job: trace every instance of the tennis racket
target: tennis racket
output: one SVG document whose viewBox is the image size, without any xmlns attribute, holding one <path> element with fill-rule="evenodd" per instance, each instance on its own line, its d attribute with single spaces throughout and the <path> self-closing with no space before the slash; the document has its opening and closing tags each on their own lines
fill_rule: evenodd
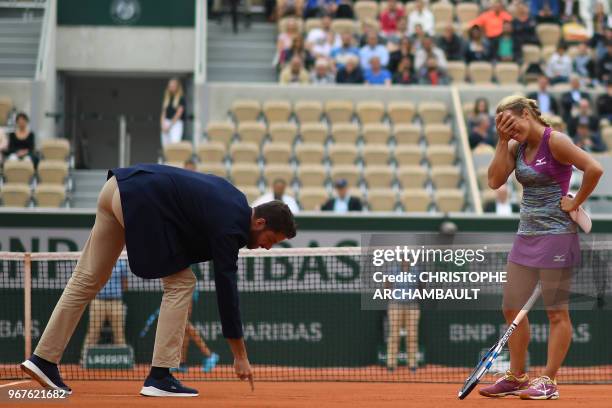
<svg viewBox="0 0 612 408">
<path fill-rule="evenodd" d="M 541 289 L 540 284 L 538 284 L 531 296 L 503 335 L 485 354 L 481 359 L 473 371 L 467 379 L 458 394 L 458 399 L 462 400 L 467 397 L 479 382 L 481 378 L 485 375 L 499 354 L 518 325 L 531 308 L 541 293 Z"/>
</svg>

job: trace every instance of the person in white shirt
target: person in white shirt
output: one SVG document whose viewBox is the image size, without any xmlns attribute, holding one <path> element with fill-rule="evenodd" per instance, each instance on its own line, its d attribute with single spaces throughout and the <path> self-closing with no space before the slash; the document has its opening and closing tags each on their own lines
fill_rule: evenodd
<svg viewBox="0 0 612 408">
<path fill-rule="evenodd" d="M 425 33 L 432 35 L 436 34 L 435 33 L 435 21 L 433 13 L 425 7 L 425 4 L 423 0 L 417 0 L 415 3 L 415 9 L 409 14 L 408 18 L 408 22 L 407 35 L 412 36 L 415 32 L 415 26 L 420 24 Z"/>
<path fill-rule="evenodd" d="M 332 21 L 331 16 L 326 14 L 321 19 L 321 27 L 314 28 L 309 31 L 306 37 L 306 47 L 314 56 L 322 55 L 328 57 L 333 48 L 341 46 L 342 42 L 339 34 L 335 33 L 331 30 L 331 25 Z"/>
<path fill-rule="evenodd" d="M 284 202 L 294 214 L 300 212 L 299 207 L 295 199 L 291 196 L 285 194 L 287 184 L 285 180 L 281 179 L 275 179 L 272 185 L 272 191 L 266 193 L 254 201 L 251 205 L 253 207 L 275 200 L 279 200 Z"/>
<path fill-rule="evenodd" d="M 573 66 L 571 57 L 566 52 L 566 47 L 562 42 L 557 46 L 557 50 L 550 58 L 546 67 L 546 73 L 552 84 L 565 83 L 569 81 L 569 76 L 571 75 Z"/>
<path fill-rule="evenodd" d="M 498 215 L 510 215 L 514 213 L 519 212 L 515 205 L 511 203 L 509 194 L 507 186 L 504 184 L 499 188 L 495 191 L 496 195 L 496 200 L 485 203 L 484 210 L 487 213 L 494 213 Z"/>
</svg>

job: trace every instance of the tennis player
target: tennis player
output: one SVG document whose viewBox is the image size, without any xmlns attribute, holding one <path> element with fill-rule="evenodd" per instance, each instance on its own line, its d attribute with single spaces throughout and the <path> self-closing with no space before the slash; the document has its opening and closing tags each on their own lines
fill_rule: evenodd
<svg viewBox="0 0 612 408">
<path fill-rule="evenodd" d="M 580 250 L 576 224 L 572 220 L 568 212 L 576 210 L 588 197 L 594 189 L 603 173 L 601 165 L 588 154 L 575 145 L 567 135 L 553 130 L 542 117 L 536 101 L 520 96 L 510 96 L 503 99 L 497 107 L 496 124 L 499 138 L 494 157 L 488 170 L 488 185 L 495 190 L 505 183 L 513 170 L 523 189 L 518 232 L 508 257 L 507 281 L 504 287 L 503 313 L 509 325 L 534 290 L 536 283 L 541 282 L 543 299 L 550 324 L 547 363 L 543 373 L 530 382 L 525 370 L 526 354 L 530 336 L 528 320 L 524 318 L 509 339 L 509 345 L 511 362 L 510 370 L 494 384 L 480 389 L 480 394 L 489 397 L 502 397 L 508 395 L 517 395 L 524 399 L 559 399 L 559 392 L 556 381 L 556 376 L 570 346 L 572 329 L 568 308 L 568 296 L 570 288 L 572 269 L 580 264 Z M 567 195 L 573 166 L 583 171 L 582 185 L 573 199 Z"/>
<path fill-rule="evenodd" d="M 251 209 L 244 195 L 227 181 L 216 176 L 155 164 L 142 164 L 131 167 L 111 170 L 99 196 L 95 223 L 78 262 L 32 356 L 21 364 L 22 369 L 44 387 L 72 391 L 63 381 L 57 366 L 85 308 L 107 281 L 124 245 L 127 249 L 130 267 L 133 273 L 144 279 L 162 279 L 163 291 L 153 353 L 152 366 L 141 390 L 143 396 L 198 396 L 197 390 L 184 386 L 170 374 L 170 369 L 179 366 L 189 307 L 196 279 L 189 265 L 210 260 L 214 263 L 214 276 L 222 331 L 228 342 L 234 357 L 234 369 L 239 379 L 254 381 L 244 342 L 237 287 L 237 262 L 239 247 L 270 249 L 274 244 L 297 235 L 291 210 L 283 203 L 276 200 Z"/>
</svg>

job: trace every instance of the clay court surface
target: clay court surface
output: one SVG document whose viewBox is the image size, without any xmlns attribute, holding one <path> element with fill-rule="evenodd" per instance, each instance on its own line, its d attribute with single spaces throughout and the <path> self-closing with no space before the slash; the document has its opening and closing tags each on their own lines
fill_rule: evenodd
<svg viewBox="0 0 612 408">
<path fill-rule="evenodd" d="M 93 408 L 130 407 L 166 408 L 171 404 L 176 407 L 231 407 L 235 408 L 262 407 L 306 407 L 313 408 L 336 407 L 423 407 L 431 408 L 448 407 L 502 407 L 526 404 L 552 404 L 557 408 L 566 407 L 610 408 L 612 399 L 612 385 L 564 385 L 560 387 L 561 399 L 554 401 L 523 401 L 515 397 L 509 397 L 494 400 L 482 397 L 475 391 L 466 399 L 462 401 L 455 399 L 459 384 L 404 384 L 374 383 L 264 382 L 256 383 L 255 391 L 251 392 L 247 383 L 234 382 L 186 382 L 188 386 L 196 387 L 200 392 L 200 396 L 195 398 L 181 398 L 180 402 L 174 399 L 164 398 L 148 398 L 137 395 L 143 383 L 134 381 L 74 381 L 70 382 L 74 392 L 67 400 L 59 402 L 18 402 L 8 399 L 7 393 L 8 389 L 27 389 L 38 388 L 38 385 L 30 381 L 3 381 L 0 385 L 0 406 L 43 406 L 56 407 L 60 405 Z"/>
</svg>

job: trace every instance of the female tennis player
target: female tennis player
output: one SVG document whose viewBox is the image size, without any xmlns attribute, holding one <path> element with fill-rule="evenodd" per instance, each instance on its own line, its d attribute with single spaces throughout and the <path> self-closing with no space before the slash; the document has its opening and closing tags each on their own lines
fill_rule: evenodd
<svg viewBox="0 0 612 408">
<path fill-rule="evenodd" d="M 508 395 L 517 395 L 524 399 L 559 399 L 559 392 L 556 381 L 556 376 L 570 346 L 572 329 L 568 308 L 568 295 L 570 288 L 572 268 L 580 264 L 580 250 L 576 224 L 572 220 L 569 213 L 575 210 L 585 201 L 596 186 L 603 173 L 601 165 L 588 154 L 576 146 L 568 136 L 553 130 L 542 117 L 536 101 L 520 96 L 510 96 L 503 99 L 497 107 L 496 123 L 499 139 L 493 159 L 488 170 L 488 185 L 495 190 L 506 183 L 513 170 L 523 187 L 523 194 L 518 232 L 508 257 L 507 272 L 507 281 L 504 287 L 503 311 L 506 320 L 509 325 L 533 291 L 537 282 L 541 282 L 542 294 L 550 325 L 547 362 L 544 372 L 530 382 L 525 370 L 526 354 L 530 336 L 528 318 L 523 319 L 509 339 L 511 363 L 510 370 L 494 384 L 480 389 L 480 394 L 489 397 L 502 397 Z M 581 186 L 574 198 L 567 196 L 573 165 L 584 172 Z"/>
<path fill-rule="evenodd" d="M 130 268 L 135 275 L 145 279 L 162 279 L 163 292 L 154 344 L 152 366 L 141 390 L 141 395 L 163 397 L 191 397 L 199 395 L 197 390 L 182 385 L 170 372 L 170 368 L 178 367 L 188 314 L 196 279 L 189 265 L 212 260 L 217 300 L 222 330 L 234 356 L 234 369 L 239 379 L 254 381 L 244 342 L 237 286 L 238 251 L 242 247 L 268 249 L 278 242 L 296 236 L 294 219 L 287 205 L 279 201 L 274 201 L 251 208 L 243 194 L 226 180 L 212 175 L 156 164 L 142 164 L 108 171 L 108 179 L 99 196 L 95 222 L 75 269 L 56 306 L 32 356 L 21 364 L 22 370 L 46 388 L 72 391 L 63 381 L 57 366 L 85 308 L 107 282 L 125 244 L 127 249 Z"/>
</svg>

